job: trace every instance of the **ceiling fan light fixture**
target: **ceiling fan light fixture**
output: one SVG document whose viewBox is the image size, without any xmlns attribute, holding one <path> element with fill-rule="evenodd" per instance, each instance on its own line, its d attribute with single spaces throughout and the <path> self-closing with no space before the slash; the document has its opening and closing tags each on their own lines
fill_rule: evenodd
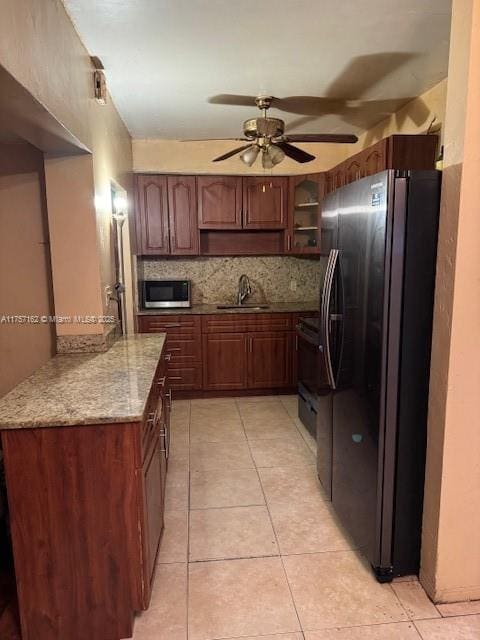
<svg viewBox="0 0 480 640">
<path fill-rule="evenodd" d="M 264 169 L 272 169 L 275 165 L 267 149 L 263 149 L 262 152 L 262 165 Z"/>
<path fill-rule="evenodd" d="M 270 158 L 274 165 L 276 165 L 283 161 L 285 157 L 285 154 L 283 150 L 278 146 L 274 144 L 270 144 L 269 148 L 268 149 L 268 154 Z"/>
<path fill-rule="evenodd" d="M 252 166 L 256 160 L 259 153 L 259 147 L 256 145 L 252 145 L 240 154 L 240 158 L 247 166 Z"/>
</svg>

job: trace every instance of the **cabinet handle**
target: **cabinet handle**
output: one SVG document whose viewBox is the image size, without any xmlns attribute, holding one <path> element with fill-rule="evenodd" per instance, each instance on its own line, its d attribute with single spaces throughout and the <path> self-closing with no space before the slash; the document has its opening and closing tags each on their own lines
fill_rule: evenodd
<svg viewBox="0 0 480 640">
<path fill-rule="evenodd" d="M 182 380 L 182 377 L 178 376 L 168 376 L 168 379 L 171 380 Z"/>
<path fill-rule="evenodd" d="M 287 250 L 290 251 L 291 251 L 291 237 L 289 234 L 287 237 Z"/>
<path fill-rule="evenodd" d="M 253 351 L 253 338 L 249 338 L 249 350 L 251 354 Z"/>
<path fill-rule="evenodd" d="M 295 351 L 298 351 L 298 335 L 295 335 Z"/>
<path fill-rule="evenodd" d="M 170 361 L 172 356 L 173 355 L 169 352 L 165 354 L 164 358 L 166 361 Z"/>
<path fill-rule="evenodd" d="M 166 394 L 168 406 L 170 410 L 172 407 L 172 393 L 171 389 L 169 389 Z"/>
<path fill-rule="evenodd" d="M 166 328 L 175 328 L 183 326 L 180 324 L 182 323 L 168 323 L 161 325 L 156 325 L 158 326 L 162 326 Z"/>
<path fill-rule="evenodd" d="M 168 353 L 177 352 L 181 351 L 181 348 L 172 348 L 168 350 Z"/>
<path fill-rule="evenodd" d="M 165 386 L 166 376 L 162 376 L 159 380 L 156 381 L 156 384 L 161 387 L 163 388 Z"/>
</svg>

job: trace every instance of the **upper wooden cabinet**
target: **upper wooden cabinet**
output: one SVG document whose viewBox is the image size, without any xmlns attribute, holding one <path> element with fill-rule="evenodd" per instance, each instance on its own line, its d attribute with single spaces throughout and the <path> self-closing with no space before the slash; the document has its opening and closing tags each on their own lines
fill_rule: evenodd
<svg viewBox="0 0 480 640">
<path fill-rule="evenodd" d="M 252 177 L 210 176 L 197 178 L 198 218 L 200 229 L 209 230 L 238 230 L 242 229 L 267 230 L 284 229 L 287 224 L 287 194 L 288 178 L 280 177 Z"/>
<path fill-rule="evenodd" d="M 197 181 L 198 225 L 199 229 L 241 229 L 242 225 L 242 178 L 226 176 L 198 176 Z"/>
<path fill-rule="evenodd" d="M 409 170 L 421 170 L 434 169 L 438 143 L 438 137 L 434 135 L 393 135 L 361 151 L 335 167 L 328 172 L 326 192 L 329 192 L 356 180 L 388 169 Z"/>
<path fill-rule="evenodd" d="M 198 255 L 199 251 L 199 240 L 197 222 L 196 195 L 196 184 L 195 177 L 189 176 L 169 176 L 167 179 L 168 191 L 168 205 L 170 248 L 171 255 Z"/>
<path fill-rule="evenodd" d="M 284 229 L 287 225 L 287 208 L 288 186 L 288 178 L 282 177 L 249 177 L 243 177 L 243 228 L 248 229 Z"/>
<path fill-rule="evenodd" d="M 296 254 L 320 253 L 320 209 L 325 190 L 325 173 L 318 173 L 309 175 L 301 175 L 289 178 L 288 230 L 286 236 L 286 252 Z"/>
<path fill-rule="evenodd" d="M 325 234 L 318 229 L 320 204 L 325 194 L 361 178 L 389 169 L 408 170 L 434 169 L 438 140 L 435 135 L 393 135 L 354 155 L 327 172 L 309 175 L 286 177 L 270 176 L 187 176 L 137 175 L 137 250 L 140 255 L 167 255 L 190 256 L 314 254 L 321 251 L 321 239 Z"/>
<path fill-rule="evenodd" d="M 138 250 L 140 254 L 162 255 L 170 253 L 170 247 L 168 227 L 168 208 L 167 177 L 158 175 L 138 175 L 136 184 L 137 214 L 137 238 Z"/>
<path fill-rule="evenodd" d="M 198 255 L 199 247 L 196 208 L 196 188 L 195 177 L 150 175 L 138 175 L 136 179 L 137 225 L 137 235 L 138 253 L 142 255 Z"/>
</svg>

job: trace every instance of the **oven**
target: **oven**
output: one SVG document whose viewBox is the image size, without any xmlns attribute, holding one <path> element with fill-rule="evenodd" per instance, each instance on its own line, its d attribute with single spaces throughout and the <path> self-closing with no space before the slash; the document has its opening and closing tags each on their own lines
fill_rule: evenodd
<svg viewBox="0 0 480 640">
<path fill-rule="evenodd" d="M 322 358 L 319 328 L 319 320 L 316 316 L 309 318 L 301 318 L 296 328 L 298 349 L 298 408 L 299 418 L 315 439 L 317 432 L 317 423 L 319 396 L 322 387 L 327 381 L 322 379 Z"/>
<path fill-rule="evenodd" d="M 191 307 L 191 282 L 188 280 L 145 280 L 140 282 L 139 290 L 141 293 L 141 304 L 144 309 L 181 308 L 187 308 Z"/>
</svg>

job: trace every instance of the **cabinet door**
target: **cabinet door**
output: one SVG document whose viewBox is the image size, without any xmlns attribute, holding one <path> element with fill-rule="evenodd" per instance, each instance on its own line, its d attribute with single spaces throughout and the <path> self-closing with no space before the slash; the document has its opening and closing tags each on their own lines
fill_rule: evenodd
<svg viewBox="0 0 480 640">
<path fill-rule="evenodd" d="M 242 181 L 241 177 L 217 176 L 198 176 L 197 181 L 198 225 L 199 229 L 240 229 L 242 225 Z"/>
<path fill-rule="evenodd" d="M 151 454 L 147 459 L 143 468 L 144 502 L 144 518 L 145 528 L 144 532 L 145 540 L 146 562 L 146 576 L 150 583 L 153 577 L 155 566 L 155 562 L 160 542 L 161 535 L 163 528 L 164 461 L 164 455 L 161 450 L 162 446 L 160 437 L 157 435 Z"/>
<path fill-rule="evenodd" d="M 379 172 L 383 171 L 387 168 L 386 147 L 386 140 L 383 140 L 362 152 L 361 156 L 362 172 L 362 177 L 374 175 Z"/>
<path fill-rule="evenodd" d="M 345 171 L 345 162 L 336 167 L 331 170 L 330 175 L 330 191 L 334 191 L 339 188 L 346 184 Z"/>
<path fill-rule="evenodd" d="M 246 389 L 247 379 L 246 333 L 217 333 L 203 335 L 203 389 L 208 390 L 239 389 Z"/>
<path fill-rule="evenodd" d="M 287 225 L 287 208 L 288 186 L 288 178 L 280 177 L 243 177 L 243 228 L 250 229 L 284 229 Z"/>
<path fill-rule="evenodd" d="M 321 202 L 324 196 L 325 179 L 323 173 L 291 177 L 289 183 L 288 230 L 286 234 L 286 245 L 285 249 L 287 253 L 298 254 L 320 253 L 320 221 Z"/>
<path fill-rule="evenodd" d="M 195 177 L 189 176 L 170 176 L 167 178 L 168 192 L 168 213 L 169 223 L 170 251 L 172 255 L 198 255 L 199 251 L 199 245 L 196 204 L 196 184 Z"/>
<path fill-rule="evenodd" d="M 260 333 L 251 333 L 247 334 L 248 346 L 248 388 L 262 389 L 292 386 L 292 345 L 293 337 L 292 333 L 282 332 L 264 332 Z"/>
<path fill-rule="evenodd" d="M 348 184 L 357 180 L 362 177 L 362 167 L 359 160 L 356 155 L 353 159 L 346 161 L 345 166 L 345 184 Z"/>
<path fill-rule="evenodd" d="M 136 182 L 137 218 L 137 240 L 140 254 L 147 255 L 165 255 L 170 253 L 168 226 L 168 209 L 167 180 L 166 176 L 150 175 L 138 175 Z"/>
</svg>

